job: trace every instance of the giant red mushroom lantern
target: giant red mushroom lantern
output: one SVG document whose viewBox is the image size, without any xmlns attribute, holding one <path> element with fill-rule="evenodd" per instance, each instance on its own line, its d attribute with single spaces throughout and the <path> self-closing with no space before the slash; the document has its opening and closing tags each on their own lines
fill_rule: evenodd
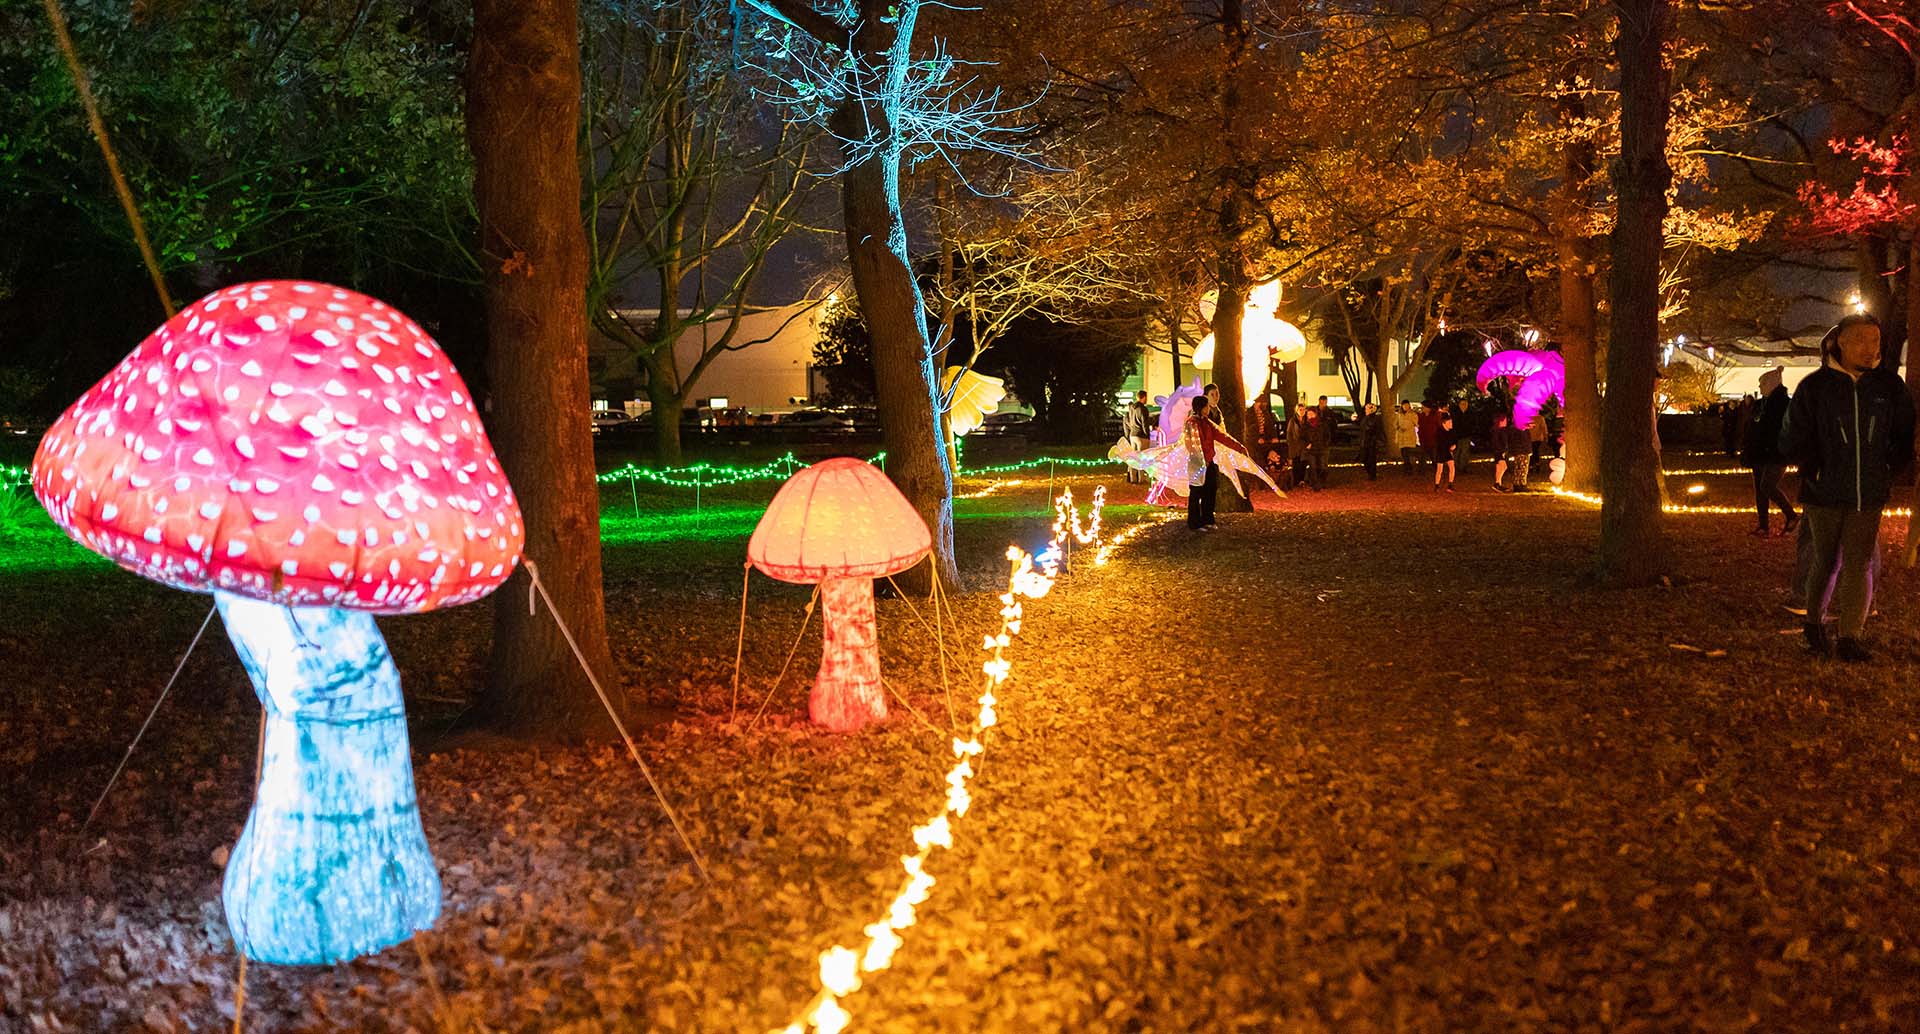
<svg viewBox="0 0 1920 1034">
<path fill-rule="evenodd" d="M 379 950 L 432 925 L 439 908 L 439 885 L 416 805 L 400 681 L 372 615 L 416 613 L 479 599 L 502 583 L 518 563 L 524 536 L 518 507 L 460 376 L 418 324 L 376 299 L 322 284 L 280 281 L 241 284 L 204 297 L 171 318 L 74 404 L 47 433 L 33 462 L 34 491 L 54 520 L 83 545 L 152 580 L 189 591 L 211 592 L 267 715 L 259 785 L 253 809 L 226 868 L 222 895 L 235 943 L 251 959 L 284 964 L 324 964 Z"/>
<path fill-rule="evenodd" d="M 790 583 L 819 584 L 823 627 L 823 657 L 810 698 L 810 718 L 832 731 L 853 731 L 886 716 L 885 690 L 880 676 L 872 580 L 908 569 L 930 553 L 932 542 L 928 526 L 889 479 L 869 463 L 845 457 L 826 460 L 797 472 L 777 492 L 750 539 L 747 556 L 754 567 L 770 577 Z"/>
</svg>

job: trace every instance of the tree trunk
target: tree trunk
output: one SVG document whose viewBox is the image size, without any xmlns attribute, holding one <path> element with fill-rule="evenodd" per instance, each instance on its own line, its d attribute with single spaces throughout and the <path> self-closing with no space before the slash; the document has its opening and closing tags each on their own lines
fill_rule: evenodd
<svg viewBox="0 0 1920 1034">
<path fill-rule="evenodd" d="M 952 472 L 941 437 L 939 379 L 926 335 L 923 300 L 913 275 L 899 195 L 901 154 L 884 97 L 851 100 L 833 113 L 833 130 L 843 138 L 877 143 L 842 174 L 844 228 L 855 290 L 871 336 L 877 400 L 886 454 L 885 471 L 928 525 L 933 541 L 931 560 L 897 577 L 905 592 L 930 592 L 934 570 L 949 585 L 955 577 L 952 507 Z M 854 42 L 857 49 L 903 78 L 911 59 L 909 47 L 918 5 L 898 5 L 891 17 L 886 3 L 864 0 L 862 9 L 873 8 L 859 24 Z"/>
<path fill-rule="evenodd" d="M 526 526 L 525 558 L 538 572 L 580 648 L 605 685 L 613 673 L 605 622 L 600 555 L 598 491 L 593 462 L 584 293 L 586 270 L 576 139 L 581 91 L 575 4 L 561 0 L 477 0 L 467 82 L 467 136 L 475 161 L 475 194 L 480 222 L 488 343 L 487 369 L 492 390 L 491 436 L 506 472 L 517 491 Z M 491 674 L 478 707 L 488 722 L 515 732 L 568 739 L 611 731 L 595 694 L 549 612 L 529 615 L 525 593 L 512 587 L 496 595 Z"/>
<path fill-rule="evenodd" d="M 1905 372 L 1906 382 L 1916 399 L 1920 401 L 1920 361 L 1915 361 L 1913 339 L 1920 334 L 1920 227 L 1915 227 L 1909 245 L 1904 282 L 1906 309 L 1905 331 L 1907 360 Z"/>
<path fill-rule="evenodd" d="M 1213 365 L 1210 371 L 1211 380 L 1219 389 L 1220 422 L 1229 434 L 1244 443 L 1246 394 L 1241 375 L 1242 323 L 1249 286 L 1243 273 L 1237 276 L 1232 271 L 1245 268 L 1237 253 L 1231 253 L 1222 263 L 1222 278 L 1213 319 L 1215 346 Z M 1216 509 L 1223 512 L 1249 512 L 1252 508 L 1250 501 L 1223 479 L 1216 498 Z"/>
<path fill-rule="evenodd" d="M 680 392 L 672 341 L 655 348 L 645 359 L 648 375 L 648 395 L 651 411 L 650 416 L 655 434 L 655 461 L 663 466 L 673 466 L 682 463 L 681 421 L 684 410 L 684 400 Z"/>
<path fill-rule="evenodd" d="M 1279 378 L 1277 390 L 1281 397 L 1286 410 L 1290 413 L 1299 396 L 1298 383 L 1298 361 L 1283 364 Z"/>
<path fill-rule="evenodd" d="M 1575 140 L 1566 151 L 1560 203 L 1555 224 L 1561 316 L 1560 338 L 1566 375 L 1562 424 L 1566 455 L 1565 488 L 1588 493 L 1599 491 L 1601 439 L 1601 399 L 1598 387 L 1596 343 L 1597 304 L 1596 297 L 1597 261 L 1595 242 L 1588 232 L 1587 186 L 1594 172 L 1595 147 L 1590 137 Z M 1563 123 L 1586 117 L 1585 100 L 1576 97 L 1563 104 Z"/>
<path fill-rule="evenodd" d="M 1620 135 L 1622 152 L 1612 173 L 1620 211 L 1612 237 L 1611 315 L 1601 461 L 1602 504 L 1599 567 L 1602 582 L 1620 585 L 1646 584 L 1666 573 L 1668 561 L 1661 523 L 1657 451 L 1651 421 L 1659 350 L 1660 264 L 1667 189 L 1672 175 L 1665 158 L 1669 104 L 1669 80 L 1662 53 L 1671 14 L 1668 0 L 1618 0 L 1619 32 L 1615 46 L 1621 79 Z"/>
</svg>

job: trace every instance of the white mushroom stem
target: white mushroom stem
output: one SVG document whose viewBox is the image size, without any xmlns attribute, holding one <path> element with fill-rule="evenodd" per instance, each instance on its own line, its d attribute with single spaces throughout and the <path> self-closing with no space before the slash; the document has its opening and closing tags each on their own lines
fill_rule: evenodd
<svg viewBox="0 0 1920 1034">
<path fill-rule="evenodd" d="M 431 926 L 439 911 L 440 887 L 417 810 L 399 677 L 373 618 L 364 612 L 321 607 L 286 607 L 216 591 L 216 604 L 267 714 L 259 785 L 252 811 L 226 869 L 223 895 L 230 928 L 241 951 L 260 962 L 323 965 L 380 950 Z"/>
<path fill-rule="evenodd" d="M 825 579 L 820 584 L 822 603 L 823 656 L 810 699 L 810 717 L 832 731 L 850 731 L 884 718 L 887 711 L 879 664 L 872 579 L 863 577 Z"/>
</svg>

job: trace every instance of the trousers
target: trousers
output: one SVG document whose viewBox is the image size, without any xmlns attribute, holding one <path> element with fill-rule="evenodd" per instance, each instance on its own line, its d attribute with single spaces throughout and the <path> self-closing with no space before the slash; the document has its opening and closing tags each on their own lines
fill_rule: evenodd
<svg viewBox="0 0 1920 1034">
<path fill-rule="evenodd" d="M 1803 585 L 1807 624 L 1823 623 L 1832 605 L 1842 638 L 1859 636 L 1872 605 L 1881 511 L 1844 510 L 1837 507 L 1804 506 L 1803 517 L 1807 529 L 1808 563 Z"/>
</svg>

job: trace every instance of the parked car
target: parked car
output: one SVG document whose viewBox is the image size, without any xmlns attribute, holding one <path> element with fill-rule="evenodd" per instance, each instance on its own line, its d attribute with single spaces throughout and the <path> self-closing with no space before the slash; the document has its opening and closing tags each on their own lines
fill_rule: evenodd
<svg viewBox="0 0 1920 1034">
<path fill-rule="evenodd" d="M 1025 435 L 1030 430 L 1033 418 L 1030 414 L 1013 411 L 993 413 L 985 417 L 980 427 L 975 433 L 988 436 L 995 436 L 1012 434 Z"/>
<path fill-rule="evenodd" d="M 623 410 L 595 410 L 592 415 L 592 433 L 597 435 L 609 431 L 623 431 L 635 429 L 637 424 L 633 417 Z"/>
<path fill-rule="evenodd" d="M 790 430 L 817 431 L 832 433 L 852 433 L 855 429 L 855 419 L 845 414 L 823 409 L 808 409 L 789 413 L 782 417 L 776 426 Z"/>
</svg>

